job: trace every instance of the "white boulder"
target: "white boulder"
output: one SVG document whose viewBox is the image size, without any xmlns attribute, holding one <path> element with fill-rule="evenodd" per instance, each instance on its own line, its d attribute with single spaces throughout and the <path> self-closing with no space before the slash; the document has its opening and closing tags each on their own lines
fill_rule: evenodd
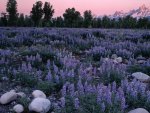
<svg viewBox="0 0 150 113">
<path fill-rule="evenodd" d="M 142 82 L 144 82 L 148 80 L 149 78 L 150 80 L 150 76 L 147 75 L 141 72 L 136 72 L 132 74 L 133 77 Z"/>
<path fill-rule="evenodd" d="M 42 98 L 46 98 L 46 95 L 44 94 L 45 93 L 39 90 L 36 90 L 32 92 L 32 96 L 35 98 L 39 98 L 38 97 Z"/>
<path fill-rule="evenodd" d="M 13 111 L 17 113 L 22 113 L 24 111 L 24 107 L 20 104 L 18 104 L 13 107 Z"/>
<path fill-rule="evenodd" d="M 142 108 L 137 108 L 137 109 L 129 111 L 128 113 L 150 113 L 148 111 Z"/>
<path fill-rule="evenodd" d="M 13 90 L 11 90 L 11 91 L 4 94 L 0 97 L 0 103 L 3 104 L 7 104 L 11 102 L 12 101 L 13 101 L 17 99 L 17 95 L 15 91 Z"/>
<path fill-rule="evenodd" d="M 42 98 L 36 98 L 30 103 L 29 107 L 29 111 L 33 111 L 39 113 L 47 113 L 49 111 L 51 104 L 51 103 L 48 99 Z"/>
<path fill-rule="evenodd" d="M 122 57 L 118 57 L 115 59 L 118 63 L 122 63 L 123 59 L 122 61 Z"/>
</svg>

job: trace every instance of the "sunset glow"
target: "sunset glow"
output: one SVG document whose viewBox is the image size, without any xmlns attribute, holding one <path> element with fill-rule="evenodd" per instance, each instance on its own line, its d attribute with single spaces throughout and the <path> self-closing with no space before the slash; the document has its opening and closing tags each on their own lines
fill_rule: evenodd
<svg viewBox="0 0 150 113">
<path fill-rule="evenodd" d="M 50 2 L 53 6 L 55 10 L 55 15 L 53 16 L 60 16 L 64 13 L 65 9 L 69 8 L 74 7 L 79 11 L 82 13 L 86 10 L 90 10 L 92 11 L 94 15 L 98 16 L 102 15 L 107 14 L 107 15 L 112 14 L 116 11 L 121 11 L 119 10 L 128 11 L 132 9 L 137 8 L 142 5 L 144 4 L 149 7 L 150 5 L 150 1 L 148 0 L 40 0 L 44 3 L 46 1 Z M 33 4 L 37 1 L 35 0 L 17 0 L 18 6 L 18 11 L 19 13 L 23 13 L 29 15 L 30 12 Z M 6 4 L 7 0 L 0 0 L 0 13 L 3 12 L 5 12 L 6 6 Z"/>
</svg>

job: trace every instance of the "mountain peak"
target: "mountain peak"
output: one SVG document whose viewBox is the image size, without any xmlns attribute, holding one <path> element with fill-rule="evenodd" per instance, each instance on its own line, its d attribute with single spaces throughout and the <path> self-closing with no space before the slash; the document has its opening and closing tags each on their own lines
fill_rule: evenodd
<svg viewBox="0 0 150 113">
<path fill-rule="evenodd" d="M 147 9 L 146 5 L 144 3 L 143 5 L 138 8 L 140 9 Z"/>
<path fill-rule="evenodd" d="M 129 12 L 125 13 L 122 11 L 117 11 L 112 15 L 109 17 L 114 18 L 125 17 L 125 16 L 129 15 L 135 18 L 140 19 L 138 18 L 150 17 L 150 8 L 148 7 L 144 4 L 143 5 L 136 9 L 130 10 Z"/>
</svg>

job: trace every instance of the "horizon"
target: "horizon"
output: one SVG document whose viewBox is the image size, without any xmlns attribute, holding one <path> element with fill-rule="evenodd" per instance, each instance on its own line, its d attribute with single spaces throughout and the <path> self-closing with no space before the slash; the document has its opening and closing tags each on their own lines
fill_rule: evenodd
<svg viewBox="0 0 150 113">
<path fill-rule="evenodd" d="M 144 4 L 148 7 L 150 7 L 150 2 L 147 0 L 132 0 L 134 1 L 126 0 L 107 0 L 103 1 L 99 0 L 92 1 L 92 0 L 87 1 L 83 0 L 60 0 L 40 0 L 43 2 L 43 6 L 45 1 L 50 2 L 53 7 L 55 10 L 54 17 L 61 16 L 62 16 L 65 11 L 67 8 L 71 8 L 73 7 L 83 15 L 83 12 L 86 10 L 91 10 L 93 15 L 98 16 L 109 15 L 113 14 L 117 11 L 122 11 L 127 12 L 133 9 L 137 9 L 138 8 Z M 18 8 L 17 6 L 18 12 L 19 13 L 24 13 L 26 15 L 30 15 L 30 11 L 31 11 L 33 4 L 38 0 L 30 0 L 30 2 L 29 4 L 27 0 L 16 0 L 17 2 Z M 6 4 L 8 0 L 1 0 L 0 5 L 0 13 L 5 12 L 6 12 Z M 111 6 L 107 5 L 110 4 L 111 4 Z M 25 7 L 22 7 L 23 6 Z"/>
</svg>

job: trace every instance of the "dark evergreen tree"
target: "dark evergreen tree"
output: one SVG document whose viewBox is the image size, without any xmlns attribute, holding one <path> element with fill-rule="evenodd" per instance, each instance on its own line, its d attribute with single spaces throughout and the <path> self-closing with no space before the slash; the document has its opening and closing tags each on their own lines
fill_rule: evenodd
<svg viewBox="0 0 150 113">
<path fill-rule="evenodd" d="M 56 25 L 54 26 L 59 27 L 64 27 L 64 21 L 62 17 L 60 16 L 61 17 L 57 17 L 56 20 Z"/>
<path fill-rule="evenodd" d="M 97 27 L 100 28 L 102 27 L 102 19 L 101 18 L 97 18 Z"/>
<path fill-rule="evenodd" d="M 8 24 L 7 16 L 6 13 L 1 13 L 1 26 L 7 26 Z"/>
<path fill-rule="evenodd" d="M 38 27 L 40 24 L 43 14 L 42 4 L 44 4 L 40 1 L 38 1 L 34 4 L 33 5 L 31 13 L 31 17 L 34 23 L 35 24 L 33 25 Z"/>
<path fill-rule="evenodd" d="M 27 27 L 33 27 L 34 26 L 34 22 L 32 21 L 31 17 L 30 17 L 26 15 L 24 21 L 24 26 Z"/>
<path fill-rule="evenodd" d="M 98 28 L 98 22 L 96 17 L 94 18 L 93 18 L 90 26 L 89 27 L 91 26 L 93 28 Z M 84 27 L 85 27 L 85 26 L 84 25 Z"/>
<path fill-rule="evenodd" d="M 17 10 L 17 1 L 15 0 L 8 0 L 7 5 L 6 11 L 8 12 L 8 22 L 9 26 L 15 26 L 17 22 L 17 15 L 18 17 Z"/>
<path fill-rule="evenodd" d="M 24 14 L 23 13 L 19 15 L 17 23 L 17 26 L 22 27 L 26 26 L 25 25 L 25 21 Z"/>
<path fill-rule="evenodd" d="M 108 16 L 104 16 L 102 19 L 102 27 L 105 28 L 109 28 L 110 26 L 110 21 L 111 21 L 109 17 Z"/>
<path fill-rule="evenodd" d="M 86 10 L 84 13 L 84 18 L 83 16 L 84 20 L 84 27 L 86 27 L 86 28 L 90 26 L 91 26 L 93 17 L 92 14 L 91 10 Z"/>
<path fill-rule="evenodd" d="M 51 6 L 49 2 L 45 2 L 43 10 L 44 16 L 44 26 L 49 26 L 50 23 L 54 13 L 54 10 L 52 4 Z"/>
<path fill-rule="evenodd" d="M 65 13 L 63 15 L 65 23 L 65 26 L 68 27 L 78 27 L 80 22 L 81 22 L 81 18 L 82 19 L 79 11 L 76 11 L 75 8 L 69 8 L 67 9 L 66 9 Z"/>
<path fill-rule="evenodd" d="M 140 18 L 137 23 L 137 27 L 140 28 L 148 28 L 148 26 L 150 22 L 148 19 L 149 18 Z"/>
</svg>

